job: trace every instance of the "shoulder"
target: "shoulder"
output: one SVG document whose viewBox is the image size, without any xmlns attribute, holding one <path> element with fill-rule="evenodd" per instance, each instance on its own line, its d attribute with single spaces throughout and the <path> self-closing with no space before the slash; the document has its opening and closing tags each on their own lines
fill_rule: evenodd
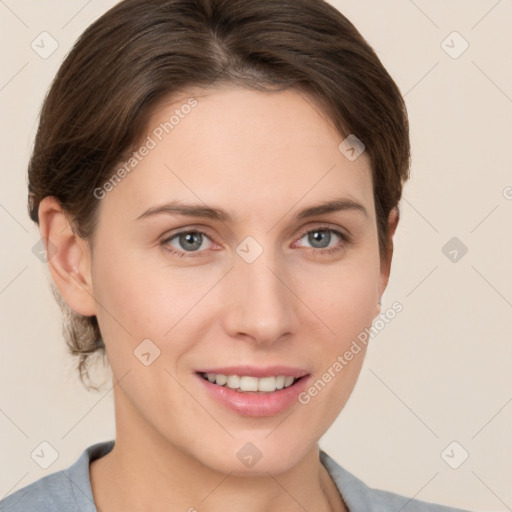
<svg viewBox="0 0 512 512">
<path fill-rule="evenodd" d="M 9 495 L 0 501 L 0 512 L 97 512 L 93 499 L 89 474 L 89 466 L 90 462 L 109 452 L 114 445 L 114 441 L 107 441 L 90 446 L 84 451 L 73 465 L 66 469 L 48 475 Z"/>
<path fill-rule="evenodd" d="M 395 512 L 399 510 L 406 512 L 468 512 L 461 509 L 457 509 L 413 499 L 400 495 L 391 492 L 370 488 L 360 480 L 342 467 L 321 449 L 320 454 L 321 461 L 328 471 L 341 494 L 350 512 L 378 512 Z"/>
<path fill-rule="evenodd" d="M 70 501 L 70 496 L 72 499 L 72 492 L 70 484 L 64 475 L 64 470 L 59 472 L 46 476 L 19 490 L 0 501 L 0 512 L 42 511 L 67 510 L 75 510 Z"/>
</svg>

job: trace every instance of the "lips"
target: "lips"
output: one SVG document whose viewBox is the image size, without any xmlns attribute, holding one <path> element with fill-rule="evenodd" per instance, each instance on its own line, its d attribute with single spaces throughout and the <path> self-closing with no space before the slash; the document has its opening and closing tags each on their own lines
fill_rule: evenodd
<svg viewBox="0 0 512 512">
<path fill-rule="evenodd" d="M 254 367 L 250 366 L 231 366 L 233 367 L 205 368 L 196 372 L 202 386 L 206 389 L 208 396 L 213 398 L 223 406 L 244 416 L 271 416 L 281 413 L 297 403 L 298 397 L 309 381 L 309 374 L 306 370 L 285 366 Z"/>
</svg>

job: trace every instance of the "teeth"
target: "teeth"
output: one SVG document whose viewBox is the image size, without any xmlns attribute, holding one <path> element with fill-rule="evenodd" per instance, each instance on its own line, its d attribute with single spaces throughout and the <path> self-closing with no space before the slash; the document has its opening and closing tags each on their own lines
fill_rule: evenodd
<svg viewBox="0 0 512 512">
<path fill-rule="evenodd" d="M 219 374 L 217 375 L 216 376 L 216 384 L 222 386 L 226 384 L 227 382 L 227 376 Z"/>
<path fill-rule="evenodd" d="M 231 376 L 227 376 L 227 386 L 232 389 L 238 389 L 240 386 L 240 377 L 236 375 L 229 375 Z"/>
<path fill-rule="evenodd" d="M 259 379 L 255 377 L 243 376 L 240 379 L 240 386 L 239 386 L 242 391 L 258 391 L 258 383 Z"/>
<path fill-rule="evenodd" d="M 267 378 L 263 378 L 257 379 L 258 383 L 257 382 L 258 390 L 258 391 L 267 392 L 272 392 L 276 390 L 277 389 L 276 382 L 276 377 L 265 377 Z M 292 380 L 293 382 L 293 377 Z"/>
<path fill-rule="evenodd" d="M 228 376 L 220 374 L 209 373 L 207 374 L 202 374 L 205 379 L 220 386 L 223 386 L 238 390 L 242 392 L 265 392 L 267 393 L 289 387 L 294 383 L 296 379 L 290 376 L 275 376 L 260 378 L 249 376 L 230 375 Z"/>
</svg>

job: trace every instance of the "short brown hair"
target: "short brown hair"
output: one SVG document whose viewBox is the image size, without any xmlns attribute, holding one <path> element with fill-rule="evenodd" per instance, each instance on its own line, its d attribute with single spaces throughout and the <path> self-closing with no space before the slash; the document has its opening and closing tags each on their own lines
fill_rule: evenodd
<svg viewBox="0 0 512 512">
<path fill-rule="evenodd" d="M 387 248 L 387 221 L 392 208 L 398 207 L 403 185 L 409 176 L 410 152 L 408 121 L 405 103 L 398 88 L 371 47 L 347 18 L 323 0 L 124 0 L 95 21 L 80 37 L 58 71 L 42 107 L 34 148 L 28 169 L 29 215 L 37 224 L 39 203 L 45 196 L 55 196 L 69 215 L 77 234 L 92 243 L 97 222 L 98 200 L 92 192 L 112 177 L 118 164 L 143 136 L 149 118 L 159 101 L 190 88 L 229 83 L 261 90 L 301 89 L 325 106 L 325 112 L 343 137 L 354 134 L 364 143 L 371 162 L 380 252 Z M 96 317 L 84 317 L 69 309 L 54 287 L 54 293 L 64 313 L 64 335 L 71 352 L 79 357 L 78 367 L 82 381 L 88 374 L 89 355 L 105 351 Z"/>
</svg>

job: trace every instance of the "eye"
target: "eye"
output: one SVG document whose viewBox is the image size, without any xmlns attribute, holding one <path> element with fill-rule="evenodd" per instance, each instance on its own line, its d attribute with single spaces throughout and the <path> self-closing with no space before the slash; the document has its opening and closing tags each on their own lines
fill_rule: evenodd
<svg viewBox="0 0 512 512">
<path fill-rule="evenodd" d="M 351 241 L 350 237 L 341 232 L 325 226 L 306 231 L 293 246 L 297 247 L 309 247 L 313 253 L 317 253 L 325 255 L 339 251 L 346 247 Z M 212 249 L 215 244 L 207 234 L 198 230 L 189 229 L 189 230 L 178 232 L 162 240 L 161 244 L 165 249 L 173 254 L 181 257 L 194 256 L 198 256 L 204 253 L 207 249 Z"/>
<path fill-rule="evenodd" d="M 185 231 L 174 234 L 161 242 L 169 251 L 183 255 L 183 253 L 191 253 L 210 248 L 211 244 L 211 241 L 207 235 L 200 231 Z"/>
<path fill-rule="evenodd" d="M 303 234 L 299 241 L 299 245 L 303 247 L 310 247 L 316 251 L 317 250 L 323 252 L 332 252 L 341 248 L 349 242 L 348 236 L 338 231 L 325 226 L 314 229 L 310 230 Z"/>
</svg>

